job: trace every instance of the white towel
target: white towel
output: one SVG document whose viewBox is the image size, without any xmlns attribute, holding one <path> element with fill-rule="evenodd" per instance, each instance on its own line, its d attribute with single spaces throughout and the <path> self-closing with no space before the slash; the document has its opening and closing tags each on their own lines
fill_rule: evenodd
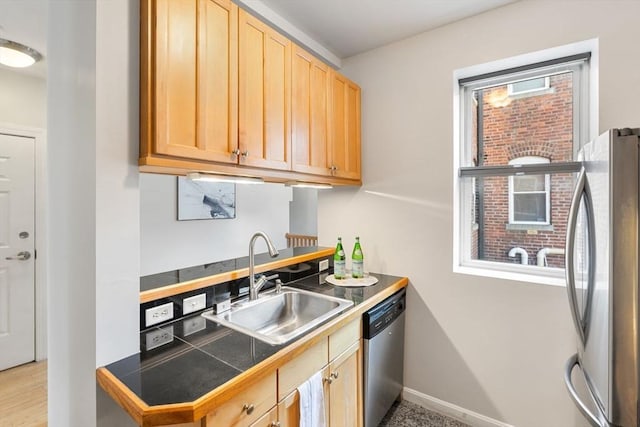
<svg viewBox="0 0 640 427">
<path fill-rule="evenodd" d="M 300 420 L 299 427 L 326 427 L 325 416 L 325 409 L 323 387 L 322 372 L 318 372 L 311 377 L 297 388 L 299 393 Z"/>
</svg>

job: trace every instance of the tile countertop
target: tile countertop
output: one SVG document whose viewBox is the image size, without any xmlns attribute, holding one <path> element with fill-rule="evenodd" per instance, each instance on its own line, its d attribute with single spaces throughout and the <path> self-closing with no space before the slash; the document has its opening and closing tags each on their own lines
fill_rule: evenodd
<svg viewBox="0 0 640 427">
<path fill-rule="evenodd" d="M 379 279 L 378 283 L 367 287 L 347 288 L 330 285 L 324 281 L 322 275 L 313 275 L 286 285 L 351 300 L 356 304 L 331 320 L 288 343 L 281 345 L 271 345 L 203 318 L 199 313 L 159 327 L 148 329 L 140 333 L 140 353 L 131 356 L 98 369 L 98 382 L 139 424 L 154 425 L 153 412 L 163 411 L 157 406 L 172 405 L 176 411 L 174 419 L 188 422 L 196 420 L 207 412 L 200 406 L 205 406 L 206 396 L 215 390 L 223 390 L 229 381 L 243 374 L 257 373 L 284 363 L 279 361 L 302 342 L 310 340 L 329 330 L 337 330 L 347 321 L 355 318 L 408 283 L 406 278 L 377 274 L 371 274 Z"/>
</svg>

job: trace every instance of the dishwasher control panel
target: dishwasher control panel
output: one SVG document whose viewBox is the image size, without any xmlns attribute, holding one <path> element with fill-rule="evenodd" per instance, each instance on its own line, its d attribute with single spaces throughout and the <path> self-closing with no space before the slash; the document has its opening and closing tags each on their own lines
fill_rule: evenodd
<svg viewBox="0 0 640 427">
<path fill-rule="evenodd" d="M 397 318 L 405 310 L 406 304 L 406 290 L 402 289 L 386 299 L 368 311 L 363 314 L 363 335 L 365 339 L 371 339 Z"/>
</svg>

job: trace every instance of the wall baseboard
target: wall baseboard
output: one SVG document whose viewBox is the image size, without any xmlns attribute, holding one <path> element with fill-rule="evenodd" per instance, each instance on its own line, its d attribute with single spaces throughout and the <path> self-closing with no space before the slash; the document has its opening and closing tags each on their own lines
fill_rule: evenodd
<svg viewBox="0 0 640 427">
<path fill-rule="evenodd" d="M 457 420 L 475 427 L 515 427 L 511 425 L 491 418 L 428 395 L 404 386 L 402 397 L 403 399 L 433 411 Z"/>
</svg>

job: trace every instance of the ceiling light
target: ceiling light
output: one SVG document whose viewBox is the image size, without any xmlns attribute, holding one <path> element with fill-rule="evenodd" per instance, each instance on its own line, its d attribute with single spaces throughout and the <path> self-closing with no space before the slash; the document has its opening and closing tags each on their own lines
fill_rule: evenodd
<svg viewBox="0 0 640 427">
<path fill-rule="evenodd" d="M 194 181 L 221 182 L 235 183 L 248 184 L 263 184 L 264 180 L 261 178 L 227 175 L 208 174 L 204 173 L 192 172 L 186 175 L 187 179 Z"/>
<path fill-rule="evenodd" d="M 300 188 L 326 189 L 330 189 L 334 187 L 333 186 L 329 184 L 318 183 L 302 182 L 294 181 L 290 181 L 285 183 L 286 186 Z"/>
<path fill-rule="evenodd" d="M 10 67 L 21 68 L 27 67 L 42 59 L 42 55 L 34 49 L 16 42 L 0 38 L 0 64 L 2 64 Z"/>
</svg>

